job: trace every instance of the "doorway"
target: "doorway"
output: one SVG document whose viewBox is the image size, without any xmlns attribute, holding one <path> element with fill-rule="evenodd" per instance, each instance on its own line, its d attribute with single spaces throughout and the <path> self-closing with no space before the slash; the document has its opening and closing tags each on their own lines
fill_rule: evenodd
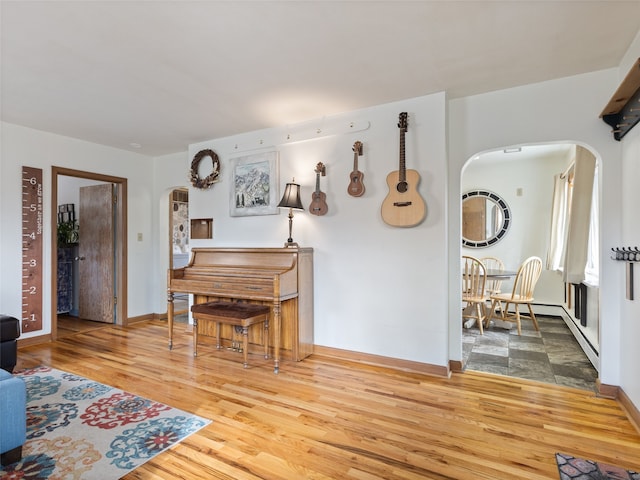
<svg viewBox="0 0 640 480">
<path fill-rule="evenodd" d="M 540 335 L 533 329 L 530 321 L 523 321 L 523 336 L 518 336 L 507 330 L 491 327 L 481 336 L 476 328 L 463 330 L 462 337 L 463 362 L 465 368 L 574 386 L 592 386 L 598 375 L 597 333 L 599 329 L 598 287 L 590 288 L 589 299 L 593 306 L 589 313 L 589 333 L 574 317 L 561 275 L 557 270 L 545 268 L 535 290 L 535 310 L 541 329 Z M 474 242 L 465 242 L 460 254 L 478 257 L 497 257 L 503 261 L 506 270 L 516 271 L 525 258 L 534 255 L 546 260 L 551 238 L 551 217 L 554 189 L 554 177 L 565 172 L 575 159 L 576 143 L 571 143 L 530 145 L 485 152 L 475 156 L 465 164 L 461 176 L 461 203 L 465 193 L 480 189 L 493 192 L 505 201 L 510 210 L 510 228 L 504 236 L 481 244 L 479 248 L 469 248 Z M 511 292 L 512 280 L 502 284 L 502 293 Z M 463 238 L 465 233 L 464 204 L 461 204 Z M 597 194 L 598 188 L 597 177 L 593 186 Z"/>
<path fill-rule="evenodd" d="M 111 277 L 107 280 L 113 287 L 113 297 L 107 302 L 102 302 L 107 306 L 102 310 L 111 310 L 106 314 L 101 314 L 103 321 L 123 326 L 127 326 L 127 223 L 126 219 L 127 205 L 127 179 L 124 178 L 53 166 L 52 171 L 52 205 L 58 205 L 59 184 L 64 184 L 64 177 L 70 177 L 90 183 L 104 185 L 111 198 L 113 229 L 115 233 L 109 241 L 112 245 L 105 247 L 113 253 L 103 264 L 110 265 L 109 269 Z M 58 338 L 58 280 L 57 275 L 51 274 L 51 333 L 53 341 Z M 51 272 L 58 272 L 59 245 L 57 228 L 52 228 L 52 237 Z M 58 208 L 52 208 L 52 225 L 59 225 Z M 72 262 L 79 263 L 82 257 L 87 257 L 87 253 L 81 254 L 79 246 L 77 254 L 70 258 Z M 95 236 L 100 242 L 105 235 L 99 233 Z M 92 246 L 87 250 L 92 252 L 96 249 Z M 80 237 L 78 244 L 83 241 Z"/>
<path fill-rule="evenodd" d="M 170 192 L 169 211 L 169 264 L 171 269 L 180 268 L 186 266 L 190 259 L 190 246 L 189 241 L 190 237 L 189 212 L 189 192 L 187 188 L 176 188 Z M 174 314 L 179 315 L 183 315 L 188 312 L 189 304 L 189 295 L 185 294 L 174 294 Z"/>
</svg>

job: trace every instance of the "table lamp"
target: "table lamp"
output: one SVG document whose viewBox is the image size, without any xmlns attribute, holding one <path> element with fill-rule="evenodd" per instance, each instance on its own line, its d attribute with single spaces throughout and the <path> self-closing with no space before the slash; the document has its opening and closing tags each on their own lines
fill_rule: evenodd
<svg viewBox="0 0 640 480">
<path fill-rule="evenodd" d="M 291 183 L 286 184 L 284 193 L 282 198 L 277 207 L 285 208 L 289 208 L 289 212 L 288 216 L 289 220 L 289 237 L 287 241 L 284 245 L 286 247 L 298 247 L 297 243 L 293 242 L 292 235 L 292 231 L 293 209 L 304 210 L 300 196 L 300 185 L 296 183 L 294 178 Z"/>
</svg>

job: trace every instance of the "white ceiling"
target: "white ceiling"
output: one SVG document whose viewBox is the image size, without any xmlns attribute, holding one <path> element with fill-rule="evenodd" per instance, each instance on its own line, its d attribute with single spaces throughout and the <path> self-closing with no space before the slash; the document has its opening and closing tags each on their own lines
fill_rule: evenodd
<svg viewBox="0 0 640 480">
<path fill-rule="evenodd" d="M 640 1 L 322 1 L 57 1 L 1 0 L 1 114 L 4 121 L 132 151 L 132 144 L 140 144 L 139 153 L 156 156 L 186 150 L 189 144 L 268 127 L 283 126 L 352 110 L 443 91 L 455 98 L 617 66 L 640 28 Z"/>
</svg>

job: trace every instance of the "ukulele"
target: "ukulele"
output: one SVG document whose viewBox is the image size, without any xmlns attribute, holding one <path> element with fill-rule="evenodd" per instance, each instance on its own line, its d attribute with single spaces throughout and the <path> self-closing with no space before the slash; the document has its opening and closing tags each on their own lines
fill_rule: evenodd
<svg viewBox="0 0 640 480">
<path fill-rule="evenodd" d="M 416 170 L 407 170 L 405 164 L 405 135 L 408 125 L 407 112 L 400 113 L 398 126 L 400 130 L 399 170 L 389 173 L 386 180 L 390 191 L 383 202 L 381 210 L 383 221 L 389 225 L 399 227 L 410 227 L 415 226 L 422 222 L 426 214 L 426 206 L 424 201 L 417 191 L 417 186 L 420 180 L 420 176 Z"/>
<path fill-rule="evenodd" d="M 358 156 L 362 156 L 363 152 L 363 145 L 361 141 L 356 141 L 353 146 L 354 158 L 354 163 L 353 170 L 350 175 L 350 182 L 348 188 L 348 194 L 354 197 L 359 197 L 363 195 L 365 191 L 365 187 L 362 181 L 364 174 L 358 170 Z"/>
<path fill-rule="evenodd" d="M 320 216 L 324 215 L 328 212 L 328 207 L 326 201 L 326 194 L 320 190 L 320 175 L 325 176 L 326 174 L 326 169 L 325 165 L 320 161 L 315 168 L 316 176 L 316 186 L 315 190 L 312 194 L 312 201 L 309 207 L 309 212 L 315 215 Z"/>
</svg>

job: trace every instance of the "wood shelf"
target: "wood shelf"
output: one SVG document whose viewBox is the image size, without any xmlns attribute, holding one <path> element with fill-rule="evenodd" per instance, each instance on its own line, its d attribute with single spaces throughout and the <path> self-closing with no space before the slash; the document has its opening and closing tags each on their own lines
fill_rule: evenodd
<svg viewBox="0 0 640 480">
<path fill-rule="evenodd" d="M 640 58 L 634 64 L 627 75 L 614 94 L 600 115 L 603 120 L 613 128 L 612 132 L 615 140 L 620 141 L 640 120 Z"/>
</svg>

